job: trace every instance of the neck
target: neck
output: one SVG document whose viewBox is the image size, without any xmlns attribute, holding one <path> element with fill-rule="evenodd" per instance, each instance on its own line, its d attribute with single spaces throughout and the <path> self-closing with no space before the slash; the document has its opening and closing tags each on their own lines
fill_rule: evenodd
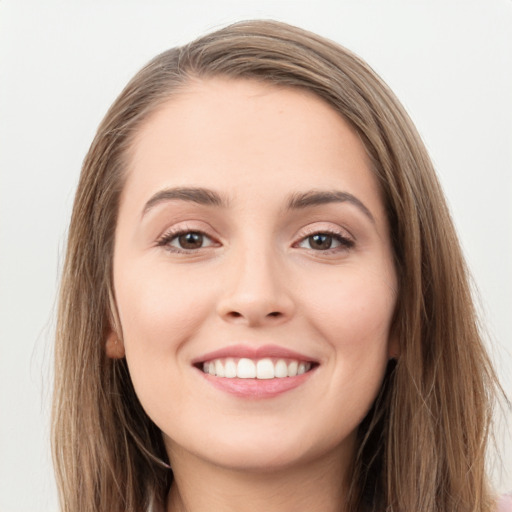
<svg viewBox="0 0 512 512">
<path fill-rule="evenodd" d="M 322 510 L 322 512 L 343 512 L 345 508 L 347 486 L 342 483 L 346 481 L 347 464 L 332 457 L 332 460 L 311 461 L 291 468 L 256 470 L 236 470 L 223 468 L 204 461 L 199 461 L 190 455 L 173 460 L 174 481 L 168 499 L 167 512 L 201 512 L 207 510 L 211 512 L 307 512 L 313 510 Z"/>
</svg>

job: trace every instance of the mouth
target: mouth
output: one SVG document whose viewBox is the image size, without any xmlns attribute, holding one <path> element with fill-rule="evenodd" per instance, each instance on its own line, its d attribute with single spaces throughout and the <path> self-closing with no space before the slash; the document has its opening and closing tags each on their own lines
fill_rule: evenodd
<svg viewBox="0 0 512 512">
<path fill-rule="evenodd" d="M 268 357 L 255 359 L 247 358 L 238 358 L 229 357 L 225 358 L 217 358 L 195 364 L 195 366 L 204 373 L 213 376 L 222 378 L 255 379 L 265 380 L 295 377 L 311 371 L 317 364 L 311 361 L 304 361 L 296 359 L 280 358 L 272 358 Z"/>
<path fill-rule="evenodd" d="M 193 365 L 203 376 L 205 380 L 220 390 L 245 398 L 271 398 L 298 387 L 308 380 L 318 366 L 318 362 L 304 355 L 276 346 L 264 346 L 254 347 L 238 345 L 224 348 L 205 355 L 193 361 Z"/>
</svg>

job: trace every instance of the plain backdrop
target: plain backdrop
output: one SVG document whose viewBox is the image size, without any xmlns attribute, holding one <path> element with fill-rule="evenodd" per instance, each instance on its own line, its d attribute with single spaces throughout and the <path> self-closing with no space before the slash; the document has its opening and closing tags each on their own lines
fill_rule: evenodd
<svg viewBox="0 0 512 512">
<path fill-rule="evenodd" d="M 67 225 L 81 163 L 103 114 L 130 77 L 150 58 L 166 49 L 231 22 L 251 18 L 272 18 L 295 24 L 335 40 L 361 55 L 389 83 L 413 118 L 431 154 L 442 181 L 480 297 L 481 316 L 492 338 L 491 351 L 509 396 L 512 390 L 512 11 L 512 0 L 292 1 L 175 1 L 85 0 L 49 1 L 0 0 L 0 512 L 57 511 L 57 502 L 49 451 L 49 417 L 55 298 L 64 251 Z M 502 426 L 498 439 L 506 472 L 494 471 L 494 482 L 501 491 L 512 490 L 512 442 Z"/>
</svg>

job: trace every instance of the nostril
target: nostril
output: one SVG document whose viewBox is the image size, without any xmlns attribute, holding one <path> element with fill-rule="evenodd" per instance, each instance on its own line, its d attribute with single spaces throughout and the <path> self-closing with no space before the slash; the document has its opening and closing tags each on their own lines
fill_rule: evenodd
<svg viewBox="0 0 512 512">
<path fill-rule="evenodd" d="M 245 308 L 227 309 L 223 312 L 220 308 L 218 312 L 223 319 L 228 322 L 232 322 L 234 324 L 246 323 L 251 326 L 255 325 L 264 324 L 265 322 L 269 322 L 274 325 L 284 320 L 288 316 L 285 312 L 278 309 L 275 310 L 257 305 L 255 306 L 251 305 Z"/>
</svg>

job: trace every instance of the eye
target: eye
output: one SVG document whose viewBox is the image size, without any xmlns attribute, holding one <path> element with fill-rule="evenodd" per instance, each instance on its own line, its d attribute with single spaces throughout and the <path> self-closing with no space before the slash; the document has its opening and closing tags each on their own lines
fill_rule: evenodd
<svg viewBox="0 0 512 512">
<path fill-rule="evenodd" d="M 178 252 L 185 251 L 193 251 L 215 245 L 212 239 L 200 231 L 182 231 L 180 232 L 173 232 L 165 234 L 158 242 L 157 245 L 165 247 L 172 251 Z"/>
<path fill-rule="evenodd" d="M 310 235 L 304 238 L 298 243 L 298 247 L 315 250 L 316 251 L 324 251 L 340 249 L 347 249 L 353 247 L 354 241 L 338 233 L 324 232 L 319 232 Z"/>
</svg>

